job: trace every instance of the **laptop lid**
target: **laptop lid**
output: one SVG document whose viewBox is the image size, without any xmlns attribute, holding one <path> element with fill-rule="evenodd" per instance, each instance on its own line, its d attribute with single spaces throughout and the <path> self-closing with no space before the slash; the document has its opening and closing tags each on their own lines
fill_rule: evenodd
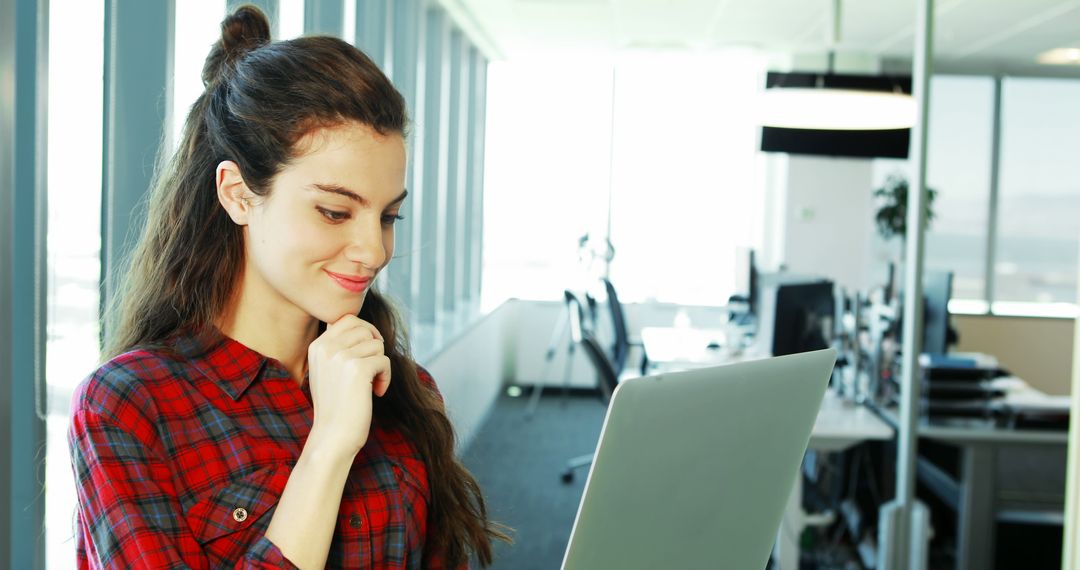
<svg viewBox="0 0 1080 570">
<path fill-rule="evenodd" d="M 563 562 L 565 570 L 616 568 L 627 570 L 661 568 L 765 568 L 836 358 L 835 349 L 817 351 L 710 368 L 631 379 L 619 384 L 610 404 Z"/>
</svg>

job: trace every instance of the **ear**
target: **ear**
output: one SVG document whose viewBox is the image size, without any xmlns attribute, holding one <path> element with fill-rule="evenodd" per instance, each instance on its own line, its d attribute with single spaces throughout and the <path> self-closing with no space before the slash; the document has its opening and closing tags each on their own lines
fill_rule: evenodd
<svg viewBox="0 0 1080 570">
<path fill-rule="evenodd" d="M 242 177 L 239 167 L 235 162 L 226 160 L 218 164 L 215 175 L 217 195 L 220 203 L 233 221 L 239 225 L 247 225 L 252 208 L 251 200 L 257 196 L 248 187 Z"/>
</svg>

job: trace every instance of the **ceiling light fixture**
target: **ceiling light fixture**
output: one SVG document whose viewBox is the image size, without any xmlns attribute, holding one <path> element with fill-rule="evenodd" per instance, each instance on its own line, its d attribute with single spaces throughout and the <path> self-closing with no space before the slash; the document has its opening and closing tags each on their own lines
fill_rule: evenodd
<svg viewBox="0 0 1080 570">
<path fill-rule="evenodd" d="M 1049 50 L 1038 55 L 1036 59 L 1037 63 L 1049 65 L 1080 65 L 1080 48 L 1074 47 L 1063 47 Z"/>
<path fill-rule="evenodd" d="M 841 130 L 882 130 L 911 128 L 916 122 L 916 101 L 910 94 L 910 81 L 880 76 L 834 74 L 835 50 L 840 38 L 840 0 L 832 0 L 828 38 L 828 64 L 826 73 L 768 73 L 766 88 L 759 101 L 759 118 L 762 126 L 796 129 Z"/>
</svg>

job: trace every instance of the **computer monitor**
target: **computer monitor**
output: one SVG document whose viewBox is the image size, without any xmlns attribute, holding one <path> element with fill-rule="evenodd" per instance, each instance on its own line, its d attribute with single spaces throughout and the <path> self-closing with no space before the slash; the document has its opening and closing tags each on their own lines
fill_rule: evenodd
<svg viewBox="0 0 1080 570">
<path fill-rule="evenodd" d="M 779 356 L 828 348 L 833 340 L 835 323 L 835 306 L 834 286 L 831 281 L 816 281 L 812 282 L 780 284 L 776 289 L 771 352 L 772 356 Z"/>
<path fill-rule="evenodd" d="M 952 291 L 953 273 L 946 271 L 926 271 L 923 275 L 923 325 L 922 352 L 937 355 L 947 354 L 949 343 L 956 343 L 956 332 L 951 329 L 948 307 Z M 900 290 L 898 294 L 898 304 L 895 325 L 895 331 L 903 331 L 906 291 Z"/>
<path fill-rule="evenodd" d="M 760 295 L 759 286 L 759 274 L 755 261 L 755 254 L 753 249 L 739 246 L 736 253 L 735 276 L 736 288 L 735 292 L 729 299 L 729 307 L 734 307 L 732 311 L 733 317 L 743 324 L 751 322 L 752 317 L 758 314 L 758 300 Z"/>
<path fill-rule="evenodd" d="M 953 273 L 944 271 L 927 271 L 924 276 L 924 324 L 923 353 L 942 355 L 947 352 L 949 324 L 948 304 L 951 297 L 953 277 Z"/>
<path fill-rule="evenodd" d="M 757 296 L 754 290 L 757 286 L 757 269 L 754 262 L 754 249 L 747 247 L 737 247 L 735 251 L 735 291 L 731 298 L 749 304 L 751 313 Z"/>
<path fill-rule="evenodd" d="M 891 303 L 893 295 L 896 289 L 896 264 L 893 262 L 889 262 L 887 268 L 887 278 L 884 287 L 883 302 L 887 304 Z"/>
<path fill-rule="evenodd" d="M 754 315 L 758 314 L 760 310 L 759 306 L 760 294 L 760 276 L 755 259 L 755 253 L 753 249 L 748 249 L 747 259 L 749 268 L 748 283 L 748 301 L 750 313 Z"/>
</svg>

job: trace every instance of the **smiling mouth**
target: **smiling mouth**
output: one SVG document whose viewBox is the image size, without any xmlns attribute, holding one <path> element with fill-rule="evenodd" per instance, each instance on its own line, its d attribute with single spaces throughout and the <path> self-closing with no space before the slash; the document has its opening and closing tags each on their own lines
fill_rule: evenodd
<svg viewBox="0 0 1080 570">
<path fill-rule="evenodd" d="M 367 287 L 371 280 L 370 278 L 359 278 L 351 277 L 324 270 L 332 280 L 344 289 L 353 293 L 359 293 L 364 291 Z"/>
</svg>

